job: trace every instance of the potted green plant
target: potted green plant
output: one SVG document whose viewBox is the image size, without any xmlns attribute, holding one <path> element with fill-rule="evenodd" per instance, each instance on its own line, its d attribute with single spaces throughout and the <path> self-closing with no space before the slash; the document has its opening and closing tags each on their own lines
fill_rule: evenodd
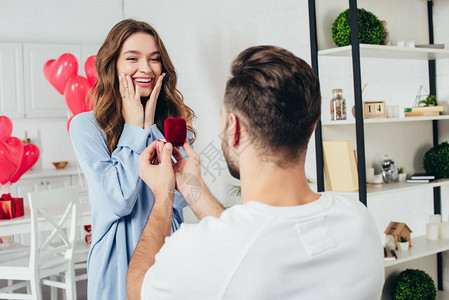
<svg viewBox="0 0 449 300">
<path fill-rule="evenodd" d="M 363 9 L 358 9 L 357 13 L 358 17 L 359 35 L 359 42 L 363 44 L 371 44 L 380 45 L 384 39 L 384 27 L 381 21 L 372 13 Z M 337 46 L 341 47 L 346 46 L 351 44 L 351 38 L 350 34 L 351 30 L 350 25 L 350 14 L 349 9 L 344 11 L 337 17 L 332 26 L 332 35 L 333 39 Z"/>
<path fill-rule="evenodd" d="M 407 269 L 399 274 L 396 278 L 392 286 L 391 293 L 392 299 L 397 300 L 432 300 L 436 299 L 436 289 L 435 284 L 431 277 L 426 273 L 424 271 L 418 270 Z"/>
<path fill-rule="evenodd" d="M 444 142 L 436 146 L 435 146 L 425 153 L 423 161 L 424 168 L 427 174 L 436 176 L 434 178 L 449 178 L 449 146 L 448 142 Z"/>
<path fill-rule="evenodd" d="M 407 175 L 404 171 L 404 166 L 403 168 L 402 166 L 398 168 L 398 181 L 400 182 L 404 182 L 406 181 L 406 177 Z"/>
<path fill-rule="evenodd" d="M 429 94 L 425 99 L 418 102 L 418 106 L 425 106 L 423 107 L 435 106 L 437 102 L 437 99 L 435 95 L 431 95 Z"/>
<path fill-rule="evenodd" d="M 398 242 L 398 247 L 400 251 L 407 251 L 409 248 L 409 242 L 407 238 L 408 237 L 405 237 L 401 236 Z"/>
</svg>

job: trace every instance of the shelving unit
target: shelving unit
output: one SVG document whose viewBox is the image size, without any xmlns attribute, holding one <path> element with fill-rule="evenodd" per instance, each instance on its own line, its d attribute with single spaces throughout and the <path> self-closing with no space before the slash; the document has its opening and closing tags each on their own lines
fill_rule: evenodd
<svg viewBox="0 0 449 300">
<path fill-rule="evenodd" d="M 429 48 L 411 48 L 394 46 L 376 45 L 360 44 L 360 56 L 367 58 L 399 59 L 426 60 L 431 60 L 449 58 L 449 50 Z M 329 56 L 352 57 L 352 46 L 342 47 L 334 48 L 318 51 L 318 55 L 323 56 Z"/>
<path fill-rule="evenodd" d="M 396 260 L 385 262 L 384 265 L 386 268 L 410 261 L 414 260 L 439 253 L 449 250 L 449 240 L 427 241 L 425 236 L 420 236 L 412 239 L 413 246 L 407 251 L 395 251 L 397 258 Z M 445 300 L 449 299 L 449 292 L 438 290 L 437 293 L 437 300 Z"/>
<path fill-rule="evenodd" d="M 445 300 L 449 299 L 449 292 L 441 291 L 437 291 L 437 295 L 436 300 Z"/>
<path fill-rule="evenodd" d="M 449 186 L 449 180 L 440 180 L 426 184 L 392 183 L 379 188 L 366 185 L 365 132 L 364 126 L 370 126 L 370 124 L 432 121 L 433 144 L 438 145 L 438 121 L 449 120 L 449 115 L 445 115 L 426 117 L 415 117 L 372 119 L 363 120 L 363 112 L 361 70 L 360 58 L 403 59 L 428 61 L 430 94 L 436 95 L 436 74 L 435 59 L 449 59 L 449 51 L 444 49 L 424 48 L 413 48 L 359 44 L 358 35 L 357 8 L 357 0 L 349 0 L 351 35 L 351 46 L 334 48 L 318 51 L 315 0 L 309 0 L 309 18 L 311 53 L 311 65 L 319 77 L 318 56 L 352 57 L 352 62 L 355 110 L 355 120 L 331 121 L 324 123 L 318 122 L 315 137 L 317 180 L 317 188 L 318 192 L 324 191 L 324 180 L 322 139 L 323 141 L 322 127 L 333 126 L 345 126 L 350 125 L 355 126 L 356 132 L 357 163 L 359 191 L 354 193 L 344 193 L 353 197 L 357 195 L 360 201 L 367 206 L 367 196 L 373 196 L 424 189 L 433 188 L 434 202 L 434 213 L 441 214 L 441 186 Z M 437 254 L 438 281 L 437 286 L 439 291 L 437 299 L 449 299 L 449 293 L 442 291 L 442 259 L 441 252 L 449 249 L 449 241 L 427 241 L 423 238 L 413 238 L 413 248 L 407 253 L 401 253 L 397 261 L 385 263 L 389 266 L 431 255 Z M 427 5 L 429 36 L 429 44 L 434 44 L 433 25 L 433 0 L 428 0 Z"/>
<path fill-rule="evenodd" d="M 414 117 L 392 118 L 382 118 L 368 119 L 364 119 L 364 124 L 372 124 L 389 123 L 412 122 L 428 121 L 449 120 L 449 115 L 441 115 L 437 116 L 430 116 Z M 348 125 L 355 125 L 355 120 L 337 120 L 335 121 L 322 122 L 322 126 Z"/>
<path fill-rule="evenodd" d="M 416 237 L 412 239 L 412 247 L 407 251 L 395 251 L 397 258 L 396 260 L 390 261 L 384 263 L 385 267 L 387 267 L 410 261 L 430 255 L 432 255 L 440 252 L 449 250 L 449 240 L 444 240 L 428 241 L 425 236 L 419 236 L 421 237 Z"/>
<path fill-rule="evenodd" d="M 359 44 L 358 37 L 357 10 L 357 0 L 349 0 L 351 20 L 351 46 L 334 48 L 318 51 L 315 4 L 315 0 L 309 0 L 309 18 L 311 45 L 312 67 L 318 75 L 318 56 L 352 56 L 355 106 L 356 120 L 332 121 L 324 123 L 319 122 L 315 134 L 315 142 L 317 162 L 317 181 L 318 191 L 324 191 L 323 157 L 322 146 L 322 126 L 347 125 L 355 125 L 356 129 L 356 140 L 358 156 L 358 163 L 359 199 L 363 204 L 367 205 L 367 196 L 368 192 L 366 184 L 365 155 L 365 147 L 364 124 L 371 124 L 427 121 L 432 121 L 434 146 L 438 144 L 438 120 L 449 120 L 449 115 L 445 115 L 428 117 L 410 117 L 398 118 L 370 119 L 364 120 L 363 115 L 361 86 L 360 57 L 370 57 L 392 59 L 416 59 L 429 61 L 429 72 L 430 94 L 436 94 L 435 63 L 434 58 L 442 59 L 449 58 L 449 51 L 444 49 L 422 48 L 409 48 L 403 47 Z M 433 1 L 429 0 L 427 5 L 428 9 L 429 29 L 429 43 L 433 45 L 433 13 L 432 9 Z M 435 213 L 440 213 L 440 194 L 439 190 L 435 190 Z"/>
<path fill-rule="evenodd" d="M 449 186 L 449 179 L 441 179 L 428 183 L 402 183 L 398 182 L 387 184 L 380 186 L 367 185 L 367 194 L 370 196 L 389 195 L 393 193 L 398 193 L 411 191 L 422 190 L 431 188 L 445 186 Z M 330 193 L 342 194 L 350 196 L 358 195 L 358 192 L 347 192 L 327 191 Z"/>
</svg>

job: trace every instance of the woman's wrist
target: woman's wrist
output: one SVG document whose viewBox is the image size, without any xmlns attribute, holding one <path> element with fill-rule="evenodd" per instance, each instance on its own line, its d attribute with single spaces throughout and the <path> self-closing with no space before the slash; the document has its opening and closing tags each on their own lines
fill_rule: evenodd
<svg viewBox="0 0 449 300">
<path fill-rule="evenodd" d="M 143 128 L 142 124 L 137 123 L 139 122 L 125 121 L 125 125 L 126 124 L 132 125 L 140 128 Z"/>
<path fill-rule="evenodd" d="M 152 121 L 150 122 L 145 122 L 144 127 L 145 130 L 147 130 L 155 123 Z"/>
</svg>

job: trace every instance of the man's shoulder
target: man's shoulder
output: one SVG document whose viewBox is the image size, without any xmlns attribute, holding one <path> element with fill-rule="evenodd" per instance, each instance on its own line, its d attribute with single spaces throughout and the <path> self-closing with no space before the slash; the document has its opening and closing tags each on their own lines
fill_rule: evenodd
<svg viewBox="0 0 449 300">
<path fill-rule="evenodd" d="M 367 212 L 367 208 L 357 199 L 352 197 L 339 194 L 330 193 L 324 192 L 325 193 L 321 193 L 333 201 L 331 202 L 335 205 L 333 206 L 344 208 L 350 211 L 356 211 Z"/>
<path fill-rule="evenodd" d="M 254 215 L 243 205 L 236 205 L 225 210 L 220 217 L 213 217 L 211 216 L 203 218 L 198 224 L 182 224 L 180 229 L 174 235 L 182 235 L 189 239 L 195 237 L 202 239 L 211 236 L 217 236 L 217 239 L 222 239 L 226 234 L 231 234 L 235 237 L 236 232 L 240 235 L 251 232 L 260 225 L 260 219 Z"/>
</svg>

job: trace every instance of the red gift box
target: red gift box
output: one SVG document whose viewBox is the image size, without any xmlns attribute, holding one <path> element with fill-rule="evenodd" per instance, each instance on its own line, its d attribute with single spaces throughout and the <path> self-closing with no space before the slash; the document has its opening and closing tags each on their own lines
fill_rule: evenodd
<svg viewBox="0 0 449 300">
<path fill-rule="evenodd" d="M 14 198 L 9 194 L 3 194 L 0 199 L 0 219 L 9 219 L 19 217 L 24 215 L 24 211 L 23 198 Z"/>
<path fill-rule="evenodd" d="M 14 217 L 15 213 L 15 204 L 13 200 L 7 200 L 2 198 L 1 200 L 0 198 L 0 219 L 10 219 Z"/>
</svg>

